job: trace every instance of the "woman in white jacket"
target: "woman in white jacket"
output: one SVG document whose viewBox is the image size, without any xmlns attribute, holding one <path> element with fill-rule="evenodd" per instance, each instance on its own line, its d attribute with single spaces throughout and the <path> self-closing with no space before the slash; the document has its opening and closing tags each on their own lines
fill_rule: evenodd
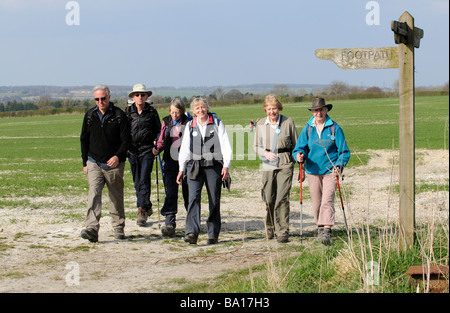
<svg viewBox="0 0 450 313">
<path fill-rule="evenodd" d="M 208 244 L 213 244 L 217 243 L 221 227 L 220 204 L 221 190 L 222 182 L 228 178 L 228 171 L 231 161 L 232 151 L 224 124 L 216 115 L 209 112 L 209 106 L 205 97 L 195 97 L 191 103 L 191 110 L 194 116 L 193 120 L 187 124 L 183 137 L 179 157 L 179 171 L 176 182 L 180 184 L 184 174 L 186 176 L 188 187 L 189 199 L 188 210 L 186 220 L 185 241 L 191 244 L 196 244 L 200 230 L 201 191 L 204 184 L 206 184 L 209 204 L 209 216 L 207 222 Z"/>
</svg>

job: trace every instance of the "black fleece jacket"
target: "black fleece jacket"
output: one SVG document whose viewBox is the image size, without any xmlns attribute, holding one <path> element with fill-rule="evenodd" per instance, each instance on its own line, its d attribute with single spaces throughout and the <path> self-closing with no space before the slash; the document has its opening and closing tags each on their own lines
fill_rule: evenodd
<svg viewBox="0 0 450 313">
<path fill-rule="evenodd" d="M 83 167 L 87 165 L 88 155 L 98 162 L 105 163 L 113 156 L 117 156 L 120 162 L 126 162 L 127 151 L 131 143 L 130 126 L 126 115 L 122 109 L 115 107 L 111 101 L 110 104 L 111 110 L 108 111 L 108 115 L 103 124 L 94 107 L 86 112 L 83 120 L 82 129 L 80 137 Z"/>
</svg>

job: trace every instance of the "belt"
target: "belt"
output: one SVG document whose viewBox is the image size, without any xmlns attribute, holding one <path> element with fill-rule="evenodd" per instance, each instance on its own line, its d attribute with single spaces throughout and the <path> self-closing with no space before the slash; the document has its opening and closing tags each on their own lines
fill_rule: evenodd
<svg viewBox="0 0 450 313">
<path fill-rule="evenodd" d="M 282 149 L 278 149 L 277 148 L 276 153 L 291 153 L 292 151 L 292 149 L 284 148 L 280 148 Z M 271 150 L 269 149 L 265 149 L 265 151 L 271 152 Z"/>
</svg>

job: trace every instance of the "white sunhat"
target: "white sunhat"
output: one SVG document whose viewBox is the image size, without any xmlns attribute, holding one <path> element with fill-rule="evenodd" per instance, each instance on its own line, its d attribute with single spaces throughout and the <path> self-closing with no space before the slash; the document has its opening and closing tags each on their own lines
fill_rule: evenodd
<svg viewBox="0 0 450 313">
<path fill-rule="evenodd" d="M 148 90 L 144 84 L 136 84 L 133 86 L 133 90 L 127 95 L 131 98 L 132 98 L 134 93 L 147 93 L 149 97 L 152 95 L 152 91 Z"/>
</svg>

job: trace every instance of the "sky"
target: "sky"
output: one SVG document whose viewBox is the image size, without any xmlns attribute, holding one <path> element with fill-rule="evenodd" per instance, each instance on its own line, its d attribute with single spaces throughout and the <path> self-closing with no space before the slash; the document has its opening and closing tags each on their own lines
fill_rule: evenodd
<svg viewBox="0 0 450 313">
<path fill-rule="evenodd" d="M 341 81 L 353 86 L 376 86 L 389 89 L 398 78 L 398 69 L 342 70 L 332 62 L 315 57 L 315 49 L 331 48 L 396 47 L 390 21 L 397 20 L 407 10 L 414 18 L 416 26 L 424 29 L 424 36 L 415 52 L 416 86 L 435 86 L 445 84 L 449 79 L 449 0 L 341 0 L 96 0 L 0 0 L 0 86 L 46 85 L 67 86 L 94 85 L 100 83 L 111 85 L 133 85 L 140 82 L 150 87 L 171 86 L 175 87 L 226 86 L 267 83 L 282 84 L 329 84 L 334 81 Z"/>
</svg>

